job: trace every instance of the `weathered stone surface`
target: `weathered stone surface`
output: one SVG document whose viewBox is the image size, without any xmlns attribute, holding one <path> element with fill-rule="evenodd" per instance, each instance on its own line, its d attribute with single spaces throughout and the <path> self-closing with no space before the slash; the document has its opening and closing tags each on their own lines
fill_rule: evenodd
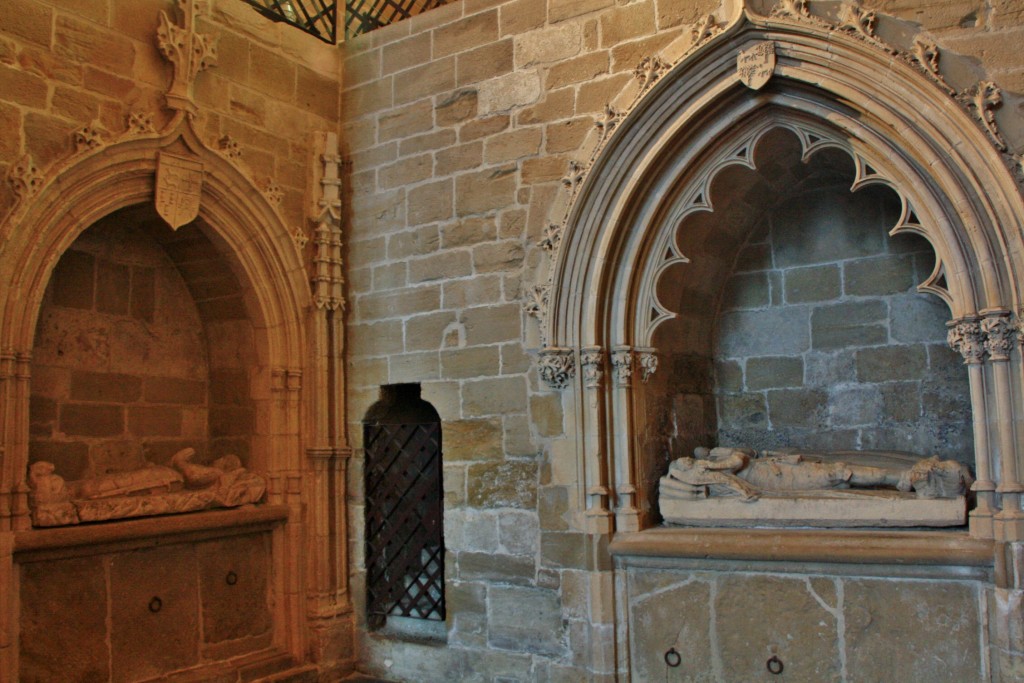
<svg viewBox="0 0 1024 683">
<path fill-rule="evenodd" d="M 857 377 L 862 381 L 873 382 L 910 379 L 920 377 L 925 369 L 927 362 L 927 356 L 924 348 L 917 346 L 890 346 L 877 348 L 864 349 L 857 351 L 856 356 Z"/>
<path fill-rule="evenodd" d="M 857 671 L 860 679 L 960 681 L 976 680 L 980 677 L 981 662 L 978 637 L 978 603 L 981 598 L 976 587 L 963 583 L 934 581 L 928 582 L 861 580 L 852 579 L 845 582 L 844 606 L 846 630 L 845 639 L 848 671 Z M 898 643 L 901 656 L 893 656 L 893 643 Z"/>
<path fill-rule="evenodd" d="M 107 641 L 107 582 L 102 558 L 94 556 L 43 563 L 22 564 L 20 590 L 20 681 L 107 681 L 110 675 L 110 655 Z"/>
<path fill-rule="evenodd" d="M 561 616 L 557 594 L 551 591 L 540 589 L 497 586 L 491 589 L 488 616 L 489 625 L 488 642 L 491 647 L 551 655 L 557 654 L 563 650 L 563 633 Z"/>
<path fill-rule="evenodd" d="M 197 548 L 202 606 L 204 643 L 215 643 L 263 634 L 269 631 L 272 622 L 269 607 L 269 538 L 250 535 L 202 543 Z"/>
<path fill-rule="evenodd" d="M 527 461 L 505 461 L 492 463 L 474 464 L 469 467 L 467 484 L 469 504 L 474 507 L 489 509 L 506 507 L 517 508 L 533 508 L 536 504 L 537 476 L 537 467 L 535 463 Z"/>
<path fill-rule="evenodd" d="M 514 68 L 514 45 L 511 39 L 492 43 L 458 55 L 456 63 L 457 84 L 461 87 L 498 77 L 512 72 Z"/>
<path fill-rule="evenodd" d="M 474 417 L 525 412 L 527 404 L 525 380 L 520 376 L 465 381 L 463 388 L 463 414 L 469 417 Z"/>
<path fill-rule="evenodd" d="M 827 425 L 827 416 L 828 396 L 823 392 L 812 390 L 780 389 L 769 391 L 767 395 L 768 405 L 768 412 L 772 425 L 778 427 L 787 426 L 802 427 L 812 429 L 824 429 Z"/>
<path fill-rule="evenodd" d="M 500 417 L 488 419 L 458 420 L 447 422 L 443 425 L 444 445 L 444 457 L 446 461 L 464 461 L 499 460 L 503 455 L 501 423 Z"/>
<path fill-rule="evenodd" d="M 811 315 L 811 331 L 814 350 L 838 349 L 849 346 L 869 346 L 885 343 L 888 336 L 886 325 L 888 318 L 888 309 L 883 301 L 865 301 L 861 302 L 840 303 L 816 308 Z"/>
<path fill-rule="evenodd" d="M 479 109 L 481 115 L 504 112 L 514 107 L 527 105 L 538 101 L 542 92 L 540 77 L 537 73 L 530 71 L 520 72 L 518 71 L 480 83 L 478 87 Z"/>
<path fill-rule="evenodd" d="M 638 572 L 630 572 L 630 596 L 629 607 L 632 623 L 638 626 L 631 633 L 630 645 L 633 676 L 639 680 L 657 680 L 666 671 L 665 654 L 672 647 L 680 656 L 680 667 L 671 670 L 681 676 L 682 680 L 707 681 L 714 680 L 714 653 L 712 649 L 712 623 L 711 584 L 705 581 L 689 581 L 684 575 L 661 573 L 668 585 L 661 586 L 656 590 L 644 590 L 635 577 Z"/>
<path fill-rule="evenodd" d="M 111 644 L 114 680 L 123 681 L 149 678 L 197 663 L 199 654 L 199 599 L 196 578 L 197 565 L 195 547 L 178 545 L 123 554 L 113 558 L 110 568 L 110 592 L 118 597 L 112 604 Z"/>
<path fill-rule="evenodd" d="M 745 374 L 746 382 L 746 388 L 751 391 L 772 388 L 797 387 L 803 385 L 803 362 L 801 358 L 779 357 L 765 357 L 747 359 Z"/>
<path fill-rule="evenodd" d="M 721 661 L 727 663 L 729 674 L 739 680 L 757 680 L 765 676 L 765 662 L 774 655 L 784 662 L 786 677 L 794 680 L 821 681 L 837 679 L 840 673 L 840 658 L 837 646 L 838 618 L 842 609 L 834 581 L 829 580 L 748 575 L 719 578 L 714 601 L 715 619 L 715 636 Z"/>
<path fill-rule="evenodd" d="M 810 347 L 810 337 L 807 322 L 808 310 L 801 306 L 793 306 L 780 309 L 740 311 L 723 314 L 719 320 L 718 352 L 727 357 L 734 357 L 763 355 L 765 350 L 765 340 L 772 340 L 772 350 L 777 355 L 801 353 Z"/>
<path fill-rule="evenodd" d="M 501 583 L 521 585 L 529 585 L 533 582 L 536 570 L 534 555 L 510 555 L 491 552 L 485 553 L 463 552 L 458 555 L 459 578 L 466 580 L 483 580 Z"/>
<path fill-rule="evenodd" d="M 825 301 L 836 298 L 841 294 L 840 275 L 839 267 L 835 265 L 822 266 L 792 269 L 784 272 L 785 286 L 785 302 L 792 304 Z"/>
</svg>

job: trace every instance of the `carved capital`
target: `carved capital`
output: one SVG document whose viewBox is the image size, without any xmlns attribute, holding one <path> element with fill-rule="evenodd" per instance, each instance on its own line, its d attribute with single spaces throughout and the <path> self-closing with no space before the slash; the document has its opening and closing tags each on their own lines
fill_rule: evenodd
<svg viewBox="0 0 1024 683">
<path fill-rule="evenodd" d="M 628 387 L 631 383 L 634 366 L 634 357 L 633 350 L 628 346 L 617 346 L 612 349 L 611 356 L 611 362 L 615 378 L 616 384 L 621 387 Z"/>
<path fill-rule="evenodd" d="M 604 369 L 602 348 L 599 346 L 583 347 L 580 352 L 580 357 L 584 383 L 587 388 L 595 389 L 599 387 L 603 379 L 603 373 Z"/>
<path fill-rule="evenodd" d="M 575 375 L 575 353 L 571 348 L 550 347 L 540 350 L 538 357 L 538 371 L 543 382 L 551 388 L 560 389 L 564 388 Z"/>
<path fill-rule="evenodd" d="M 999 313 L 988 316 L 981 321 L 981 331 L 984 336 L 984 347 L 992 361 L 1007 361 L 1013 346 L 1015 333 L 1014 327 L 1011 323 L 1007 313 Z"/>
<path fill-rule="evenodd" d="M 979 364 L 983 362 L 985 354 L 984 337 L 980 323 L 976 320 L 960 320 L 950 324 L 947 334 L 947 341 L 951 349 L 961 354 L 966 364 Z"/>
<path fill-rule="evenodd" d="M 657 370 L 658 364 L 658 357 L 654 348 L 644 348 L 636 350 L 637 359 L 640 371 L 641 382 L 646 384 Z"/>
</svg>

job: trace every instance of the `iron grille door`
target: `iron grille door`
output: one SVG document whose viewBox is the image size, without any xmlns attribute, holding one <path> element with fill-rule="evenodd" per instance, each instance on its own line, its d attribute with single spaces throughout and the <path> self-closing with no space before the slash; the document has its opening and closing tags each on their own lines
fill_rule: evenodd
<svg viewBox="0 0 1024 683">
<path fill-rule="evenodd" d="M 371 627 L 382 626 L 388 614 L 441 621 L 445 619 L 444 590 L 443 497 L 441 473 L 441 431 L 439 422 L 417 424 L 368 424 L 364 426 L 366 511 L 365 516 L 367 587 L 367 617 Z"/>
</svg>

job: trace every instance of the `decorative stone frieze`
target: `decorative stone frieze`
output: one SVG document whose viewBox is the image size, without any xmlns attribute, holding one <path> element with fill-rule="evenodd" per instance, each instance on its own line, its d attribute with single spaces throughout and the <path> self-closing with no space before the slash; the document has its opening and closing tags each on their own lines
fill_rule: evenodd
<svg viewBox="0 0 1024 683">
<path fill-rule="evenodd" d="M 183 19 L 181 26 L 171 21 L 166 12 L 161 11 L 157 33 L 157 44 L 161 53 L 174 67 L 171 86 L 167 94 L 168 108 L 196 113 L 196 106 L 194 100 L 194 83 L 197 73 L 217 65 L 217 38 L 195 32 L 195 23 L 205 4 L 196 0 L 178 0 L 177 3 Z"/>
<path fill-rule="evenodd" d="M 571 348 L 549 347 L 540 350 L 537 361 L 539 374 L 543 382 L 551 388 L 560 389 L 564 388 L 575 375 L 575 353 Z"/>
<path fill-rule="evenodd" d="M 580 359 L 584 384 L 588 388 L 595 389 L 600 387 L 603 377 L 603 355 L 602 348 L 598 346 L 581 348 Z"/>
<path fill-rule="evenodd" d="M 947 341 L 951 349 L 961 354 L 966 364 L 979 364 L 983 362 L 985 354 L 984 336 L 979 322 L 975 320 L 962 320 L 951 323 L 947 333 Z"/>
</svg>

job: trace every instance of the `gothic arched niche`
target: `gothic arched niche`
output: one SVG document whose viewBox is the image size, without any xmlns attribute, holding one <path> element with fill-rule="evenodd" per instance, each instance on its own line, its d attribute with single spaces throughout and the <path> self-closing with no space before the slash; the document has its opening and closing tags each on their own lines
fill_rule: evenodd
<svg viewBox="0 0 1024 683">
<path fill-rule="evenodd" d="M 764 286 L 739 286 L 763 279 L 771 297 L 771 271 L 732 274 L 747 246 L 755 249 L 761 210 L 791 196 L 790 206 L 772 210 L 798 223 L 813 207 L 847 205 L 850 213 L 873 212 L 871 232 L 879 250 L 853 257 L 903 263 L 905 302 L 885 299 L 885 307 L 932 320 L 916 354 L 930 375 L 958 374 L 956 401 L 942 404 L 952 430 L 939 437 L 936 425 L 909 427 L 882 439 L 882 431 L 843 436 L 861 443 L 927 450 L 942 445 L 966 461 L 971 438 L 960 406 L 969 401 L 980 496 L 971 531 L 981 536 L 1024 535 L 1024 520 L 1016 494 L 996 495 L 996 482 L 1018 487 L 1016 436 L 1012 424 L 1018 403 L 1011 377 L 1021 377 L 1019 356 L 1009 334 L 1020 299 L 1022 201 L 980 100 L 951 105 L 950 88 L 920 50 L 888 48 L 869 32 L 807 14 L 803 3 L 783 3 L 770 18 L 739 8 L 727 26 L 708 16 L 703 30 L 681 38 L 637 68 L 637 80 L 614 99 L 588 146 L 590 160 L 568 180 L 564 224 L 540 244 L 554 253 L 531 310 L 541 311 L 541 377 L 564 384 L 574 380 L 577 392 L 601 394 L 604 400 L 580 399 L 576 426 L 580 441 L 579 505 L 586 526 L 624 530 L 643 528 L 655 522 L 653 489 L 665 461 L 690 447 L 679 441 L 666 450 L 666 384 L 686 380 L 672 374 L 674 357 L 698 355 L 696 385 L 713 386 L 716 335 L 737 328 L 742 315 L 715 315 L 728 298 L 766 293 Z M 967 372 L 942 353 L 941 303 L 922 304 L 924 291 L 946 303 L 950 344 L 966 359 Z M 720 431 L 705 417 L 721 408 L 706 394 L 695 393 L 685 400 L 702 402 L 704 416 L 691 427 L 705 439 Z M 738 59 L 752 51 L 765 58 L 760 79 L 750 80 Z M 877 334 L 873 326 L 892 328 L 878 314 L 862 312 L 861 335 Z M 812 253 L 792 270 L 843 265 L 819 260 Z M 842 409 L 823 394 L 812 415 Z M 842 301 L 848 283 L 840 278 L 837 305 L 865 301 Z M 721 206 L 714 197 L 754 193 Z M 917 401 L 925 401 L 924 379 L 917 377 Z M 849 399 L 869 389 L 851 383 Z M 803 427 L 809 441 L 818 424 Z"/>
<path fill-rule="evenodd" d="M 711 180 L 705 207 L 687 213 L 674 233 L 675 245 L 687 260 L 663 270 L 656 284 L 656 300 L 674 314 L 653 331 L 651 342 L 662 360 L 661 368 L 648 384 L 650 430 L 665 439 L 644 449 L 651 462 L 645 471 L 664 472 L 668 460 L 690 454 L 695 446 L 726 445 L 763 449 L 844 450 L 891 450 L 933 454 L 973 464 L 969 387 L 959 359 L 947 348 L 945 323 L 950 312 L 940 297 L 917 291 L 935 273 L 935 255 L 926 239 L 900 226 L 904 201 L 890 188 L 876 182 L 851 191 L 857 171 L 849 152 L 832 146 L 806 151 L 792 128 L 768 128 L 752 145 L 749 163 L 723 167 Z M 647 480 L 650 495 L 657 480 Z"/>
</svg>

